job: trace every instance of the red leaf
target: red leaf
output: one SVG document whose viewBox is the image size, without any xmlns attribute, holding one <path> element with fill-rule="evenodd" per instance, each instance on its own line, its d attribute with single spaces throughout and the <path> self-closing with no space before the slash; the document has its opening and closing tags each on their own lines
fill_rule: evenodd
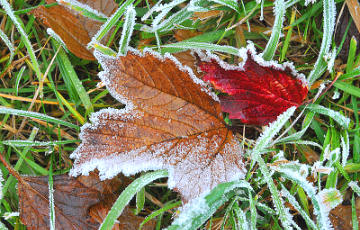
<svg viewBox="0 0 360 230">
<path fill-rule="evenodd" d="M 253 46 L 244 51 L 246 60 L 244 66 L 230 66 L 223 63 L 213 56 L 206 59 L 209 61 L 199 63 L 200 69 L 205 72 L 204 80 L 209 81 L 221 92 L 227 95 L 219 95 L 222 111 L 229 113 L 229 119 L 240 119 L 244 124 L 265 125 L 275 120 L 282 113 L 291 107 L 301 105 L 307 94 L 308 88 L 305 82 L 289 63 L 284 65 L 280 65 L 274 62 L 266 62 L 260 57 L 255 55 Z"/>
<path fill-rule="evenodd" d="M 126 108 L 121 110 L 105 109 L 93 114 L 91 119 L 92 123 L 84 126 L 80 136 L 83 142 L 71 156 L 76 159 L 71 175 L 85 174 L 98 167 L 102 178 L 110 178 L 122 171 L 125 175 L 134 174 L 141 171 L 163 169 L 169 170 L 169 186 L 179 191 L 185 201 L 196 197 L 200 194 L 213 188 L 220 183 L 230 181 L 244 176 L 244 168 L 241 149 L 231 131 L 227 129 L 223 119 L 219 102 L 215 100 L 216 96 L 202 87 L 204 83 L 193 75 L 191 70 L 181 65 L 172 57 L 162 58 L 157 54 L 147 53 L 143 54 L 133 51 L 125 56 L 116 58 L 102 55 L 97 57 L 105 71 L 101 72 L 99 76 L 116 99 L 126 104 Z"/>
</svg>

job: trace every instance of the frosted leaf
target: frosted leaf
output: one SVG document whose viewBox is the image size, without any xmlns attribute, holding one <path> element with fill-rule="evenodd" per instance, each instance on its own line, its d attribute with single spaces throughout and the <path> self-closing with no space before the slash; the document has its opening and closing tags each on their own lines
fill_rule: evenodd
<svg viewBox="0 0 360 230">
<path fill-rule="evenodd" d="M 318 193 L 317 197 L 318 196 L 321 203 L 325 208 L 326 213 L 327 212 L 331 212 L 329 211 L 334 208 L 338 205 L 343 201 L 343 198 L 341 194 L 338 190 L 334 188 L 329 188 L 331 189 L 324 189 Z"/>
<path fill-rule="evenodd" d="M 93 114 L 90 119 L 91 124 L 87 124 L 82 127 L 80 136 L 82 143 L 71 156 L 76 161 L 70 175 L 86 174 L 97 168 L 102 179 L 111 178 L 121 172 L 128 176 L 142 171 L 164 169 L 169 171 L 169 187 L 179 191 L 186 202 L 202 193 L 210 190 L 220 183 L 242 178 L 245 172 L 244 165 L 242 161 L 242 149 L 231 132 L 225 125 L 219 104 L 205 88 L 203 82 L 193 74 L 190 68 L 182 66 L 175 58 L 170 55 L 161 56 L 157 53 L 148 51 L 142 53 L 132 49 L 127 55 L 116 58 L 96 53 L 95 55 L 104 69 L 99 75 L 113 97 L 127 106 L 123 109 L 119 110 L 109 108 Z"/>
</svg>

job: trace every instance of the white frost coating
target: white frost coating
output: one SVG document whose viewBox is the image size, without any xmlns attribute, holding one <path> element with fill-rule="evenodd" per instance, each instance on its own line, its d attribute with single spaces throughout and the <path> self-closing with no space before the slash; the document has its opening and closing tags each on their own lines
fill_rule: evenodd
<svg viewBox="0 0 360 230">
<path fill-rule="evenodd" d="M 125 20 L 122 31 L 121 38 L 119 42 L 119 51 L 117 56 L 122 56 L 126 54 L 129 44 L 134 28 L 135 24 L 136 12 L 134 7 L 131 3 L 126 9 L 126 13 Z"/>
<path fill-rule="evenodd" d="M 341 137 L 341 141 L 342 155 L 341 153 L 342 157 L 342 166 L 345 167 L 350 151 L 349 141 L 349 137 L 346 133 L 345 137 L 345 141 L 342 135 Z"/>
<path fill-rule="evenodd" d="M 332 97 L 333 100 L 335 100 L 339 99 L 341 95 L 338 89 L 336 89 Z"/>
<path fill-rule="evenodd" d="M 179 4 L 180 4 L 186 1 L 187 0 L 176 0 L 174 1 L 169 2 L 171 3 L 163 4 L 158 4 L 158 3 L 152 8 L 155 8 L 154 11 L 159 12 L 161 13 L 157 15 L 153 21 L 152 24 L 153 27 L 157 27 L 160 22 L 173 8 Z"/>
<path fill-rule="evenodd" d="M 341 194 L 337 189 L 333 188 L 328 188 L 330 189 L 324 189 L 317 194 L 318 198 L 320 202 L 324 207 L 326 212 L 329 212 L 343 201 L 343 198 Z"/>
<path fill-rule="evenodd" d="M 157 159 L 147 152 L 143 153 L 139 156 L 135 158 L 132 155 L 142 152 L 145 148 L 140 148 L 127 152 L 120 156 L 115 153 L 111 156 L 103 157 L 99 159 L 92 159 L 73 168 L 71 170 L 69 173 L 70 176 L 87 175 L 93 170 L 98 169 L 99 171 L 99 176 L 101 180 L 109 179 L 114 177 L 120 173 L 122 173 L 126 176 L 132 175 L 143 171 L 156 170 L 165 169 L 165 168 L 161 159 Z"/>
<path fill-rule="evenodd" d="M 183 206 L 182 211 L 178 218 L 176 218 L 172 224 L 173 225 L 177 225 L 181 226 L 183 230 L 190 229 L 192 224 L 192 220 L 194 216 L 200 215 L 205 213 L 208 211 L 209 207 L 206 201 L 205 196 L 205 192 L 203 195 L 197 198 L 192 200 Z"/>
<path fill-rule="evenodd" d="M 94 9 L 88 5 L 85 4 L 77 1 L 75 0 L 56 0 L 59 4 L 65 6 L 70 9 L 73 10 L 72 6 L 76 6 L 94 14 L 100 17 L 107 18 L 109 18 L 106 15 L 99 11 L 95 9 Z M 78 11 L 76 10 L 75 10 L 76 12 Z"/>
<path fill-rule="evenodd" d="M 7 220 L 13 217 L 18 217 L 19 216 L 19 212 L 5 212 L 3 215 L 4 219 Z"/>
<path fill-rule="evenodd" d="M 49 219 L 50 226 L 50 230 L 55 230 L 55 209 L 54 194 L 54 190 L 52 184 L 48 183 L 49 189 L 49 215 L 50 221 Z"/>
<path fill-rule="evenodd" d="M 156 2 L 154 6 L 149 10 L 145 13 L 141 19 L 141 21 L 145 21 L 146 20 L 159 8 L 157 8 L 162 2 L 162 0 L 161 0 L 157 2 Z"/>
<path fill-rule="evenodd" d="M 327 63 L 327 70 L 331 73 L 333 72 L 333 68 L 336 56 L 336 52 L 337 54 L 335 47 L 331 52 L 324 55 L 324 58 Z"/>
<path fill-rule="evenodd" d="M 360 188 L 357 183 L 358 182 L 352 181 L 348 184 L 352 189 L 353 191 L 357 193 L 358 196 L 360 196 Z"/>
<path fill-rule="evenodd" d="M 66 45 L 59 35 L 49 27 L 48 29 L 47 27 L 47 34 L 52 37 L 58 42 L 60 43 L 60 44 L 68 54 L 69 51 L 66 46 Z"/>
<path fill-rule="evenodd" d="M 191 0 L 189 4 L 188 5 L 188 11 L 195 12 L 207 12 L 210 10 L 206 8 L 199 5 L 199 2 L 201 1 L 197 0 Z"/>
<path fill-rule="evenodd" d="M 309 5 L 310 3 L 315 4 L 316 0 L 305 0 L 305 6 Z"/>
</svg>

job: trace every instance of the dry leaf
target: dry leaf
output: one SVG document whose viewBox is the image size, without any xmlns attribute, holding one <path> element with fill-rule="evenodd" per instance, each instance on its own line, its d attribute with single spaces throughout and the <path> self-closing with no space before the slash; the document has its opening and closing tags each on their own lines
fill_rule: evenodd
<svg viewBox="0 0 360 230">
<path fill-rule="evenodd" d="M 120 189 L 122 182 L 115 178 L 109 181 L 100 181 L 97 175 L 93 173 L 88 176 L 81 176 L 77 178 L 70 177 L 67 175 L 57 175 L 53 177 L 53 181 L 55 212 L 55 222 L 57 230 L 63 229 L 67 230 L 92 229 L 98 229 L 99 223 L 92 219 L 89 215 L 89 208 L 94 205 L 102 201 L 105 197 L 109 198 L 115 190 Z M 49 193 L 48 176 L 35 177 L 27 176 L 19 180 L 18 189 L 20 217 L 21 221 L 26 225 L 28 229 L 49 229 Z"/>
<path fill-rule="evenodd" d="M 35 17 L 40 18 L 45 25 L 51 28 L 59 35 L 66 45 L 68 49 L 78 57 L 89 60 L 96 60 L 92 54 L 86 47 L 92 38 L 100 28 L 103 23 L 86 17 L 73 10 L 71 10 L 64 6 L 58 5 L 47 8 L 41 6 L 32 11 Z M 112 0 L 80 0 L 79 2 L 85 4 L 109 17 L 117 8 L 117 4 Z M 55 0 L 47 0 L 48 5 L 50 3 L 56 2 Z M 103 41 L 107 40 L 106 37 Z"/>
<path fill-rule="evenodd" d="M 179 29 L 174 32 L 174 36 L 177 41 L 182 41 L 199 35 L 203 33 L 202 32 L 187 30 L 183 30 Z"/>
<path fill-rule="evenodd" d="M 334 230 L 349 230 L 353 229 L 352 224 L 352 209 L 351 205 L 339 205 L 334 209 L 330 211 L 330 215 L 329 216 L 331 221 L 334 228 Z M 356 213 L 358 219 L 358 222 L 360 222 L 360 209 L 358 209 L 357 208 Z"/>
<path fill-rule="evenodd" d="M 80 136 L 83 142 L 71 156 L 76 159 L 70 175 L 85 174 L 97 168 L 102 179 L 110 178 L 121 172 L 127 175 L 147 170 L 167 169 L 169 173 L 169 187 L 173 188 L 180 192 L 184 201 L 191 199 L 223 182 L 230 181 L 244 176 L 245 169 L 242 160 L 242 152 L 240 147 L 231 131 L 227 129 L 223 120 L 221 109 L 217 97 L 206 89 L 203 82 L 195 77 L 190 69 L 183 66 L 174 58 L 169 55 L 162 59 L 158 54 L 150 53 L 141 54 L 134 50 L 125 56 L 116 58 L 97 54 L 97 58 L 105 70 L 98 75 L 106 85 L 113 97 L 125 104 L 126 108 L 121 110 L 105 109 L 93 114 L 91 118 L 92 123 L 84 125 Z"/>
</svg>

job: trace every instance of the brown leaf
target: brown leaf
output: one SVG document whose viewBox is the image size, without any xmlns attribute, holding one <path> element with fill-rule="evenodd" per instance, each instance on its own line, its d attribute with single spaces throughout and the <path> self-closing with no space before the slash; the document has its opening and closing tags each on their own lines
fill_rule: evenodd
<svg viewBox="0 0 360 230">
<path fill-rule="evenodd" d="M 352 209 L 351 205 L 339 205 L 334 209 L 330 211 L 330 215 L 329 216 L 333 226 L 335 230 L 349 230 L 353 229 L 352 224 Z M 360 222 L 360 209 L 357 209 L 356 212 L 357 217 L 359 222 Z"/>
<path fill-rule="evenodd" d="M 56 229 L 76 230 L 83 229 L 98 229 L 99 223 L 90 218 L 89 213 L 89 208 L 103 200 L 104 196 L 109 197 L 117 189 L 119 189 L 122 182 L 115 178 L 109 181 L 100 181 L 97 175 L 93 173 L 88 176 L 81 176 L 77 178 L 70 177 L 67 175 L 57 175 L 53 177 L 53 181 L 55 212 L 55 218 Z M 19 180 L 18 189 L 20 217 L 21 221 L 26 225 L 28 229 L 49 229 L 49 194 L 48 176 L 35 177 L 27 176 Z"/>
<path fill-rule="evenodd" d="M 89 60 L 95 60 L 93 54 L 86 47 L 92 38 L 100 28 L 103 23 L 84 16 L 75 11 L 60 5 L 47 8 L 41 6 L 32 11 L 35 17 L 40 18 L 45 25 L 51 28 L 59 35 L 66 45 L 68 49 L 78 57 Z M 117 4 L 112 0 L 80 0 L 80 2 L 89 6 L 108 16 L 117 9 Z M 47 4 L 55 2 L 54 0 L 47 0 Z"/>
<path fill-rule="evenodd" d="M 203 33 L 202 32 L 187 30 L 183 30 L 179 29 L 174 32 L 174 36 L 177 41 L 182 41 L 199 35 Z"/>
<path fill-rule="evenodd" d="M 71 174 L 76 175 L 87 173 L 95 168 L 99 169 L 101 178 L 110 178 L 121 172 L 127 175 L 146 170 L 169 169 L 169 186 L 179 191 L 185 201 L 196 197 L 200 194 L 213 188 L 220 183 L 243 177 L 245 169 L 242 160 L 242 154 L 241 149 L 231 131 L 226 128 L 217 97 L 206 89 L 203 82 L 195 77 L 190 69 L 181 65 L 172 57 L 162 58 L 157 54 L 146 53 L 142 55 L 134 51 L 125 56 L 117 58 L 101 55 L 96 56 L 105 70 L 98 75 L 106 85 L 113 97 L 127 105 L 125 110 L 105 109 L 93 114 L 91 118 L 92 124 L 85 125 L 82 129 L 81 135 L 82 143 L 72 155 L 75 161 Z"/>
</svg>

